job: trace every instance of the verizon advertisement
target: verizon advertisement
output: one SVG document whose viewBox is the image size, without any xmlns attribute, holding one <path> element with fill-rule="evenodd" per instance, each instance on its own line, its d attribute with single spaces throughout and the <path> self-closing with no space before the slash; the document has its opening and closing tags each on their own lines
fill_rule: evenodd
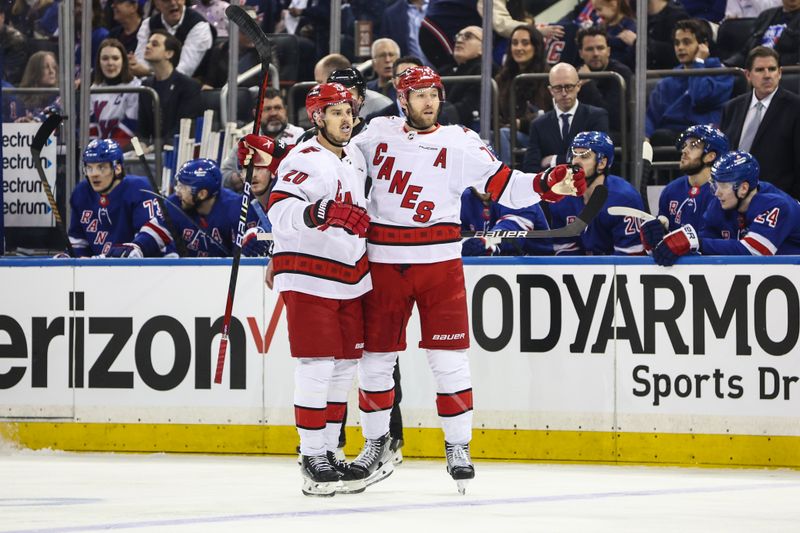
<svg viewBox="0 0 800 533">
<path fill-rule="evenodd" d="M 665 269 L 633 261 L 572 263 L 540 259 L 499 264 L 466 265 L 470 310 L 476 427 L 499 429 L 539 429 L 638 432 L 692 432 L 761 435 L 800 435 L 800 295 L 800 267 L 788 264 L 693 264 Z M 276 306 L 276 295 L 263 286 L 264 266 L 246 262 L 240 271 L 223 385 L 212 383 L 230 267 L 223 264 L 191 265 L 150 263 L 109 267 L 96 262 L 87 265 L 0 267 L 0 417 L 58 419 L 100 422 L 205 423 L 293 425 L 293 361 L 289 355 L 285 317 Z M 412 317 L 408 333 L 409 350 L 400 356 L 406 426 L 437 427 L 435 388 L 419 339 L 418 318 Z M 357 413 L 355 383 L 351 396 L 351 413 Z M 271 336 L 268 325 L 275 319 L 277 326 Z"/>
</svg>

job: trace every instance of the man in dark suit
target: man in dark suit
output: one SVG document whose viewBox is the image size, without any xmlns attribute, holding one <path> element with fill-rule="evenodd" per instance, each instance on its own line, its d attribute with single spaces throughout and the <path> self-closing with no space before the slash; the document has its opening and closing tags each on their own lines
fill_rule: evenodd
<svg viewBox="0 0 800 533">
<path fill-rule="evenodd" d="M 729 137 L 732 147 L 751 153 L 759 163 L 761 171 L 760 179 L 768 181 L 794 197 L 800 199 L 800 126 L 800 97 L 779 87 L 781 71 L 778 53 L 774 49 L 758 46 L 749 53 L 745 65 L 745 76 L 754 89 L 727 102 L 723 110 L 720 129 Z"/>
<path fill-rule="evenodd" d="M 554 109 L 537 118 L 530 126 L 530 139 L 521 170 L 530 173 L 536 173 L 556 164 L 565 164 L 567 151 L 576 134 L 583 131 L 609 131 L 609 119 L 607 111 L 604 109 L 580 103 L 576 97 L 581 86 L 576 69 L 567 63 L 559 63 L 550 70 L 548 88 L 554 100 Z"/>
<path fill-rule="evenodd" d="M 200 100 L 200 83 L 176 71 L 181 52 L 181 42 L 164 30 L 155 30 L 150 36 L 144 55 L 153 69 L 154 75 L 145 79 L 143 85 L 155 89 L 159 96 L 162 120 L 161 131 L 155 131 L 153 105 L 150 96 L 145 94 L 140 96 L 139 108 L 138 133 L 139 137 L 147 142 L 156 136 L 161 136 L 165 140 L 178 132 L 181 118 L 194 118 L 202 114 L 199 104 Z"/>
</svg>

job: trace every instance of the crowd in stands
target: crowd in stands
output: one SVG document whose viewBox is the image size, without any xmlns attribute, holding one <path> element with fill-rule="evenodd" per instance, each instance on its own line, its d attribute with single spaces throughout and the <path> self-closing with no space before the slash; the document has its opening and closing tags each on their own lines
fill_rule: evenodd
<svg viewBox="0 0 800 533">
<path fill-rule="evenodd" d="M 729 67 L 743 67 L 747 85 L 734 74 L 667 76 L 649 83 L 645 135 L 654 146 L 676 146 L 683 170 L 685 131 L 702 123 L 719 129 L 727 138 L 731 149 L 749 153 L 759 166 L 760 180 L 800 199 L 800 79 L 792 73 L 793 85 L 782 80 L 782 68 L 800 64 L 800 0 L 649 0 L 647 12 L 647 68 L 684 70 Z M 443 75 L 447 96 L 440 115 L 441 124 L 455 123 L 479 131 L 480 84 L 467 81 L 448 81 L 447 77 L 482 74 L 482 0 L 343 0 L 341 53 L 329 54 L 330 0 L 251 0 L 244 6 L 276 43 L 272 60 L 282 74 L 281 89 L 267 92 L 261 122 L 262 133 L 292 145 L 309 125 L 301 108 L 297 125 L 290 124 L 285 92 L 297 81 L 326 82 L 337 72 L 342 82 L 365 74 L 365 87 L 356 87 L 362 100 L 360 115 L 365 124 L 375 116 L 404 115 L 394 86 L 398 75 L 411 66 L 428 65 Z M 580 0 L 569 14 L 555 24 L 539 23 L 528 9 L 534 2 L 494 0 L 492 74 L 498 85 L 500 144 L 492 148 L 503 163 L 526 172 L 541 172 L 573 160 L 574 140 L 584 132 L 602 132 L 613 147 L 632 126 L 623 123 L 620 102 L 631 103 L 638 16 L 630 0 Z M 89 118 L 92 139 L 111 139 L 125 152 L 133 135 L 151 147 L 156 137 L 169 144 L 182 119 L 202 116 L 202 91 L 217 91 L 227 83 L 229 67 L 242 74 L 260 62 L 252 43 L 239 32 L 239 63 L 229 66 L 229 42 L 224 0 L 91 0 L 77 0 L 74 21 L 80 36 L 81 10 L 92 4 L 92 87 L 152 87 L 160 97 L 161 132 L 155 130 L 154 105 L 146 93 L 92 94 Z M 57 48 L 59 0 L 5 0 L 0 11 L 0 53 L 3 87 L 58 88 Z M 41 121 L 52 111 L 63 112 L 58 93 L 3 93 L 3 122 Z M 221 189 L 242 190 L 242 172 L 232 151 L 215 160 Z M 355 27 L 364 22 L 371 24 L 373 38 L 369 57 L 358 56 Z M 594 162 L 610 176 L 627 173 L 611 155 Z M 617 73 L 625 83 L 624 88 L 613 78 L 580 79 L 581 73 Z M 616 246 L 596 253 L 641 252 L 637 244 Z M 465 199 L 488 210 L 493 209 L 475 192 L 466 191 Z M 519 253 L 519 247 L 495 247 L 497 253 Z M 495 215 L 483 217 L 487 228 L 504 217 Z M 552 225 L 558 216 L 545 209 L 544 220 Z M 540 74 L 539 78 L 514 81 L 520 74 Z M 78 81 L 81 43 L 75 49 Z M 249 115 L 237 117 L 243 132 L 245 128 Z M 570 249 L 556 244 L 553 253 Z M 529 226 L 542 225 L 537 217 Z"/>
</svg>

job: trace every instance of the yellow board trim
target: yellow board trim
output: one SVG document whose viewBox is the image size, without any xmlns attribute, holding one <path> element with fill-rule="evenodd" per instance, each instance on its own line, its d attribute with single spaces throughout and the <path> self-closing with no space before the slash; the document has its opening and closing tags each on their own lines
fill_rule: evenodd
<svg viewBox="0 0 800 533">
<path fill-rule="evenodd" d="M 736 435 L 592 432 L 580 431 L 505 430 L 475 429 L 471 448 L 472 456 L 477 459 L 485 459 L 618 464 L 660 464 L 698 466 L 758 467 L 779 467 L 800 468 L 800 437 Z M 299 439 L 293 426 L 175 424 L 38 422 L 0 422 L 0 439 L 23 448 L 75 451 L 220 453 L 233 454 L 294 454 Z M 442 430 L 429 428 L 410 428 L 405 430 L 404 457 L 430 458 L 443 456 Z M 347 428 L 348 444 L 345 450 L 349 457 L 357 454 L 363 441 L 359 428 Z"/>
</svg>

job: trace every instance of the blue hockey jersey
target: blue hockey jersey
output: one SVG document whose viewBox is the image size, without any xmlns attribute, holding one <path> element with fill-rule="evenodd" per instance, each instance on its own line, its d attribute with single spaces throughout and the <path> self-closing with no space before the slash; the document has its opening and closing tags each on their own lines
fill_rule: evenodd
<svg viewBox="0 0 800 533">
<path fill-rule="evenodd" d="M 705 228 L 700 234 L 700 252 L 706 255 L 800 255 L 800 203 L 781 190 L 766 182 L 760 182 L 758 190 L 744 214 L 734 210 L 723 210 L 718 200 L 710 204 L 705 216 Z"/>
<path fill-rule="evenodd" d="M 107 194 L 100 194 L 94 191 L 87 180 L 81 180 L 76 187 L 70 199 L 71 213 L 70 227 L 68 231 L 70 242 L 77 257 L 83 257 L 106 254 L 113 244 L 134 243 L 140 247 L 145 257 L 163 256 L 166 247 L 171 241 L 171 237 L 164 224 L 154 195 L 144 191 L 152 191 L 148 181 L 141 176 L 127 175 Z"/>
<path fill-rule="evenodd" d="M 669 231 L 673 231 L 683 225 L 692 225 L 698 232 L 702 231 L 704 224 L 704 215 L 710 203 L 717 201 L 708 183 L 698 187 L 690 186 L 688 176 L 682 176 L 669 183 L 662 192 L 659 198 L 659 206 L 658 215 L 667 217 L 669 224 Z"/>
<path fill-rule="evenodd" d="M 461 228 L 466 231 L 489 230 L 523 230 L 527 231 L 545 229 L 550 229 L 540 204 L 536 204 L 520 209 L 511 209 L 492 201 L 487 205 L 469 188 L 462 193 L 461 200 Z M 520 239 L 505 239 L 498 245 L 499 255 L 553 255 L 552 239 Z"/>
<path fill-rule="evenodd" d="M 630 183 L 618 176 L 610 175 L 605 177 L 604 183 L 608 190 L 608 197 L 604 207 L 579 237 L 553 239 L 556 255 L 638 255 L 644 252 L 639 236 L 640 221 L 637 217 L 609 215 L 608 210 L 609 206 L 624 206 L 644 210 L 644 205 L 641 196 Z M 563 227 L 574 220 L 584 207 L 583 197 L 567 197 L 562 200 L 549 206 L 553 228 Z"/>
</svg>

